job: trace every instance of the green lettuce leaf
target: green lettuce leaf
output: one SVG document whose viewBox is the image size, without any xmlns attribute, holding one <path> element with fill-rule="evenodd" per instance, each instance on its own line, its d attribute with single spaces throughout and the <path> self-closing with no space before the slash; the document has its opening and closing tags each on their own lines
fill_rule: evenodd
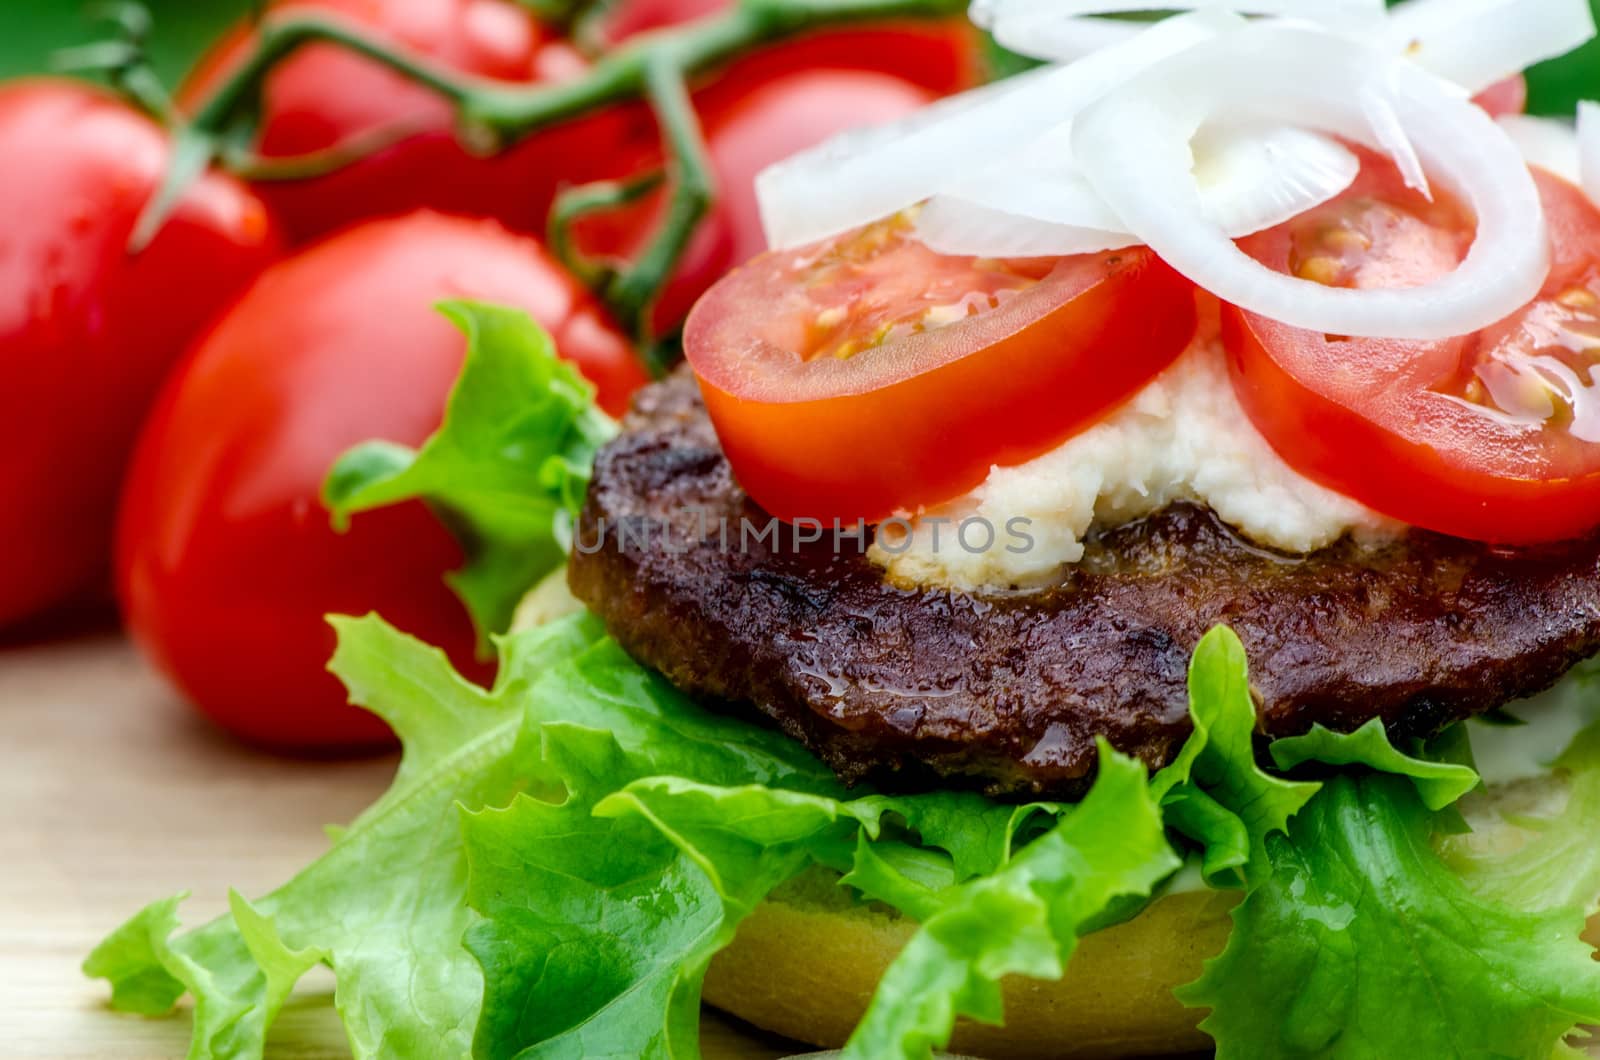
<svg viewBox="0 0 1600 1060">
<path fill-rule="evenodd" d="M 992 873 L 972 879 L 938 895 L 938 907 L 923 918 L 916 934 L 886 972 L 865 1015 L 843 1053 L 849 1060 L 878 1060 L 891 1057 L 922 1058 L 947 1044 L 959 1015 L 999 1024 L 1003 1019 L 1000 979 L 1008 973 L 1053 980 L 1062 977 L 1081 928 L 1120 897 L 1146 895 L 1181 864 L 1165 840 L 1160 812 L 1150 792 L 1143 766 L 1111 750 L 1102 740 L 1097 781 L 1082 802 Z"/>
<path fill-rule="evenodd" d="M 1185 1003 L 1213 1010 L 1201 1026 L 1218 1041 L 1217 1057 L 1548 1057 L 1575 1024 L 1600 1022 L 1600 968 L 1579 936 L 1585 920 L 1577 910 L 1526 912 L 1478 897 L 1437 857 L 1429 843 L 1433 817 L 1409 778 L 1380 774 L 1333 776 L 1291 822 L 1287 834 L 1268 838 L 1272 872 L 1233 912 L 1234 928 L 1225 952 L 1208 964 L 1202 979 L 1178 992 Z"/>
<path fill-rule="evenodd" d="M 640 778 L 599 803 L 594 812 L 605 817 L 634 814 L 649 821 L 701 867 L 737 916 L 742 916 L 774 887 L 813 862 L 835 869 L 862 892 L 914 916 L 930 908 L 928 899 L 972 877 L 993 874 L 1011 858 L 1020 827 L 1040 815 L 1050 819 L 1070 808 L 1061 804 L 1004 805 L 967 792 L 938 792 L 904 796 L 866 795 L 853 799 L 754 785 L 721 788 L 670 775 Z"/>
<path fill-rule="evenodd" d="M 658 742 L 644 741 L 633 753 L 605 741 L 597 728 L 582 739 L 583 763 L 564 774 L 568 797 L 560 806 L 524 798 L 507 810 L 478 813 L 467 825 L 474 869 L 474 904 L 486 918 L 470 935 L 490 985 L 477 1053 L 482 1057 L 684 1055 L 705 966 L 750 911 L 778 885 L 815 863 L 850 870 L 845 879 L 867 894 L 936 923 L 955 923 L 973 902 L 1004 900 L 1017 909 L 1016 935 L 992 938 L 989 954 L 940 956 L 961 963 L 938 974 L 979 980 L 990 991 L 1010 954 L 1028 954 L 1037 941 L 1029 932 L 1048 922 L 1055 963 L 1026 962 L 1018 967 L 1058 977 L 1080 925 L 1123 894 L 1147 894 L 1155 881 L 1177 868 L 1139 766 L 1110 756 L 1086 810 L 1055 806 L 1010 807 L 960 792 L 842 799 L 823 778 L 807 778 L 812 791 L 761 785 L 721 786 L 683 774 L 708 773 L 679 765 L 678 775 L 628 778 L 652 767 Z M 918 1056 L 919 1035 L 947 1039 L 959 1000 L 952 998 L 946 1009 L 951 1024 L 930 1029 L 926 1012 L 882 1006 L 878 1034 L 900 1037 L 900 1045 L 874 1050 L 872 1056 Z M 1069 816 L 1015 851 L 1020 832 L 1059 813 Z M 562 730 L 546 725 L 547 740 Z"/>
<path fill-rule="evenodd" d="M 1316 783 L 1289 781 L 1266 773 L 1256 762 L 1254 741 L 1256 714 L 1249 687 L 1246 656 L 1242 643 L 1230 629 L 1220 626 L 1205 634 L 1192 655 L 1188 678 L 1192 733 L 1172 763 L 1154 776 L 1151 787 L 1166 816 L 1167 824 L 1203 846 L 1202 872 L 1213 886 L 1255 885 L 1271 871 L 1265 846 L 1268 835 L 1284 832 L 1289 820 L 1319 790 Z"/>
<path fill-rule="evenodd" d="M 544 728 L 546 764 L 568 782 L 566 797 L 557 803 L 521 796 L 508 807 L 463 816 L 471 869 L 469 898 L 484 919 L 469 930 L 466 944 L 484 970 L 487 989 L 474 1052 L 477 1057 L 691 1057 L 696 1055 L 700 982 L 707 960 L 728 938 L 720 900 L 709 879 L 645 821 L 597 819 L 591 811 L 596 800 L 639 767 L 608 732 L 584 727 L 553 725 Z"/>
<path fill-rule="evenodd" d="M 528 799 L 466 818 L 473 905 L 484 917 L 467 942 L 484 967 L 489 989 L 476 1047 L 479 1057 L 690 1056 L 703 973 L 712 955 L 731 940 L 739 922 L 776 887 L 814 863 L 849 869 L 858 841 L 865 850 L 884 842 L 887 886 L 954 887 L 957 857 L 950 851 L 913 845 L 908 822 L 923 822 L 922 842 L 945 842 L 958 851 L 967 871 L 993 871 L 1011 852 L 1012 821 L 1027 821 L 1037 812 L 990 802 L 970 793 L 842 799 L 836 781 L 807 758 L 801 771 L 779 757 L 765 761 L 750 737 L 792 756 L 793 743 L 767 730 L 709 717 L 660 687 L 662 713 L 679 715 L 671 738 L 633 727 L 615 714 L 636 696 L 592 698 L 593 670 L 606 648 L 574 667 L 566 713 L 605 729 L 545 724 L 546 759 L 555 765 L 567 795 L 559 804 Z M 731 724 L 742 730 L 747 745 L 743 764 L 717 763 L 726 740 L 698 729 Z M 730 786 L 715 782 L 764 772 L 765 783 Z M 931 877 L 910 866 L 906 856 L 942 866 Z M 674 776 L 641 775 L 671 765 Z"/>
<path fill-rule="evenodd" d="M 506 643 L 501 678 L 491 692 L 460 679 L 444 656 L 375 619 L 334 619 L 340 643 L 330 668 L 347 684 L 354 700 L 374 710 L 391 724 L 406 748 L 392 787 L 302 873 L 252 906 L 235 897 L 231 914 L 190 933 L 175 936 L 177 898 L 156 902 L 109 936 L 84 962 L 87 974 L 111 980 L 114 1007 L 149 1015 L 164 1011 L 186 992 L 195 999 L 191 1058 L 260 1057 L 268 1028 L 293 983 L 317 960 L 331 963 L 338 979 L 336 1001 L 356 1056 L 461 1056 L 468 1052 L 483 990 L 482 974 L 461 939 L 473 917 L 466 904 L 467 860 L 457 820 L 459 806 L 503 805 L 537 776 L 538 748 L 522 738 L 529 699 L 528 677 L 589 647 L 601 636 L 597 622 L 585 616 L 517 636 Z"/>
<path fill-rule="evenodd" d="M 532 702 L 559 704 L 559 716 L 535 717 L 529 734 L 542 748 L 532 774 L 559 798 L 520 797 L 504 808 L 464 814 L 462 822 L 470 867 L 469 903 L 481 918 L 468 933 L 467 946 L 482 967 L 487 997 L 474 1042 L 479 1057 L 694 1056 L 701 981 L 708 961 L 731 938 L 738 921 L 766 892 L 807 864 L 803 849 L 779 845 L 753 851 L 745 873 L 726 881 L 707 874 L 708 860 L 694 856 L 650 816 L 597 807 L 638 781 L 665 773 L 686 790 L 740 785 L 795 803 L 828 802 L 843 792 L 834 776 L 795 742 L 773 730 L 705 712 L 608 641 L 545 673 L 530 689 Z"/>
<path fill-rule="evenodd" d="M 594 388 L 558 356 L 548 335 L 523 312 L 468 302 L 450 302 L 439 307 L 466 335 L 469 343 L 464 367 L 449 399 L 443 424 L 419 451 L 386 442 L 367 442 L 347 452 L 334 466 L 324 486 L 324 499 L 337 528 L 345 526 L 353 514 L 418 498 L 428 503 L 462 541 L 469 561 L 448 579 L 483 635 L 507 630 L 521 596 L 561 563 L 570 544 L 570 520 L 582 505 L 596 451 L 615 434 L 615 424 L 593 405 Z"/>
<path fill-rule="evenodd" d="M 868 794 L 854 799 L 754 785 L 719 787 L 672 776 L 653 776 L 634 781 L 597 805 L 595 812 L 605 817 L 633 813 L 650 821 L 700 865 L 724 896 L 739 906 L 750 907 L 779 882 L 813 862 L 835 869 L 862 892 L 914 916 L 928 908 L 927 899 L 973 877 L 991 875 L 1007 863 L 1022 839 L 1041 821 L 1051 821 L 1072 808 L 1064 804 L 1040 803 L 1018 806 L 996 803 L 972 792 L 936 792 L 899 796 Z M 767 881 L 771 862 L 793 866 L 780 878 L 763 883 L 750 901 L 740 895 L 744 881 Z"/>
<path fill-rule="evenodd" d="M 1374 718 L 1351 733 L 1338 733 L 1317 724 L 1305 735 L 1275 740 L 1268 750 L 1279 769 L 1291 770 L 1307 762 L 1316 762 L 1336 766 L 1362 765 L 1380 772 L 1408 777 L 1414 782 L 1425 805 L 1435 812 L 1451 805 L 1479 785 L 1479 777 L 1474 769 L 1464 763 L 1419 757 L 1429 753 L 1418 741 L 1413 747 L 1414 754 L 1406 754 L 1393 746 L 1381 718 Z"/>
<path fill-rule="evenodd" d="M 476 1044 L 479 1057 L 694 1057 L 701 984 L 709 959 L 732 939 L 737 924 L 768 892 L 807 866 L 809 844 L 834 821 L 823 819 L 838 800 L 770 787 L 720 788 L 676 777 L 664 801 L 674 826 L 652 812 L 653 782 L 615 794 L 617 786 L 652 768 L 652 753 L 625 751 L 611 734 L 598 729 L 546 725 L 547 756 L 567 782 L 567 797 L 559 804 L 520 799 L 507 809 L 476 814 L 465 822 L 472 865 L 472 903 L 486 919 L 469 933 L 468 944 L 483 965 L 490 989 Z M 703 829 L 694 827 L 695 807 L 710 809 Z"/>
<path fill-rule="evenodd" d="M 1518 817 L 1515 822 L 1526 832 L 1527 842 L 1511 850 L 1480 851 L 1473 846 L 1470 836 L 1451 837 L 1441 843 L 1443 857 L 1478 897 L 1524 909 L 1578 908 L 1592 914 L 1600 905 L 1600 846 L 1596 833 L 1600 815 L 1600 723 L 1583 730 L 1554 765 L 1566 776 L 1566 805 L 1553 817 Z"/>
<path fill-rule="evenodd" d="M 919 921 L 927 919 L 939 910 L 943 894 L 956 884 L 956 875 L 953 860 L 947 853 L 908 842 L 884 839 L 873 842 L 863 830 L 858 836 L 848 869 L 841 872 L 840 883 L 866 898 L 884 903 Z"/>
</svg>

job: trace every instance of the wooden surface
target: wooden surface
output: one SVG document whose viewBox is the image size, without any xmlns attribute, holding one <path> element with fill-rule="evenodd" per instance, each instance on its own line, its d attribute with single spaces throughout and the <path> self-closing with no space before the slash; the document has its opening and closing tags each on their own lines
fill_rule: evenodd
<svg viewBox="0 0 1600 1060">
<path fill-rule="evenodd" d="M 181 909 L 187 924 L 199 924 L 223 911 L 230 885 L 250 896 L 268 891 L 326 848 L 322 825 L 349 820 L 387 786 L 394 759 L 353 762 L 293 762 L 261 755 L 234 744 L 180 705 L 115 632 L 44 643 L 0 645 L 0 975 L 0 1057 L 69 1060 L 183 1057 L 188 1039 L 184 1017 L 154 1020 L 115 1014 L 105 1008 L 106 985 L 83 978 L 77 966 L 96 941 L 148 901 L 188 889 L 194 893 Z M 331 1005 L 332 976 L 319 971 L 308 978 L 277 1022 L 268 1057 L 321 1058 L 349 1055 Z M 795 1051 L 749 1037 L 712 1015 L 704 1022 L 707 1058 L 771 1058 Z"/>
</svg>

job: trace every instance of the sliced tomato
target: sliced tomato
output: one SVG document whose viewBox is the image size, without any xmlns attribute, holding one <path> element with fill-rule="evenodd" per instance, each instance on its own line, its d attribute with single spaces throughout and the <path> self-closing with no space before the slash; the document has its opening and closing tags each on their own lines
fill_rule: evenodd
<svg viewBox="0 0 1600 1060">
<path fill-rule="evenodd" d="M 1534 170 L 1551 234 L 1553 267 L 1540 297 L 1505 321 L 1472 335 L 1432 342 L 1352 339 L 1295 329 L 1231 307 L 1224 312 L 1223 329 L 1236 390 L 1250 418 L 1284 459 L 1307 476 L 1406 523 L 1461 537 L 1520 544 L 1571 537 L 1600 526 L 1600 384 L 1592 374 L 1600 363 L 1600 211 L 1575 187 L 1555 176 Z M 1241 242 L 1245 251 L 1272 268 L 1324 283 L 1355 288 L 1417 286 L 1454 268 L 1470 246 L 1474 225 L 1470 212 L 1439 195 L 1432 204 L 1405 187 L 1390 162 L 1367 155 L 1358 181 L 1341 197 L 1284 225 Z"/>
<path fill-rule="evenodd" d="M 698 303 L 687 324 L 684 348 L 740 485 L 767 511 L 782 518 L 872 522 L 949 500 L 980 484 L 994 464 L 1018 464 L 1049 450 L 1129 397 L 1182 353 L 1197 327 L 1193 286 L 1144 249 L 1062 259 L 997 260 L 938 255 L 913 238 L 910 221 L 903 215 L 799 251 L 768 252 L 728 275 Z"/>
</svg>

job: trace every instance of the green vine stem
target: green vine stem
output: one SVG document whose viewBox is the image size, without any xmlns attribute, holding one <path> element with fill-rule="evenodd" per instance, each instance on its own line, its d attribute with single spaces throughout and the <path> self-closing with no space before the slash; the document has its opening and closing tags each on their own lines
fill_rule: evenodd
<svg viewBox="0 0 1600 1060">
<path fill-rule="evenodd" d="M 547 242 L 550 250 L 580 282 L 595 290 L 601 290 L 609 284 L 616 270 L 584 254 L 574 245 L 572 226 L 584 216 L 617 209 L 633 203 L 660 187 L 666 179 L 665 172 L 656 169 L 624 181 L 600 181 L 564 189 L 556 198 L 551 209 L 547 231 Z"/>
<path fill-rule="evenodd" d="M 98 73 L 106 77 L 110 84 L 128 100 L 160 122 L 171 124 L 175 118 L 175 108 L 163 84 L 150 65 L 146 51 L 148 37 L 153 27 L 148 9 L 133 1 L 101 5 L 91 9 L 90 14 L 111 24 L 116 30 L 115 36 L 106 40 L 56 52 L 52 58 L 52 68 L 58 72 L 83 74 Z"/>
<path fill-rule="evenodd" d="M 646 63 L 647 94 L 665 139 L 670 190 L 665 219 L 632 266 L 614 275 L 601 294 L 620 322 L 639 338 L 651 352 L 650 367 L 659 374 L 663 367 L 651 344 L 654 337 L 649 315 L 656 297 L 678 263 L 697 225 L 709 210 L 716 192 L 715 180 L 704 138 L 682 70 L 658 55 Z"/>
<path fill-rule="evenodd" d="M 492 152 L 544 128 L 619 102 L 643 99 L 651 105 L 663 136 L 670 195 L 663 223 L 631 268 L 589 274 L 620 321 L 653 349 L 649 308 L 680 258 L 694 230 L 715 199 L 714 181 L 688 88 L 688 81 L 757 47 L 813 30 L 860 22 L 951 17 L 964 12 L 968 0 L 739 0 L 735 7 L 716 17 L 642 36 L 604 55 L 581 77 L 555 84 L 511 87 L 464 76 L 392 48 L 333 18 L 304 15 L 265 19 L 260 25 L 255 48 L 178 129 L 179 157 L 135 232 L 136 243 L 150 238 L 186 187 L 210 161 L 239 162 L 240 142 L 254 130 L 261 86 L 271 70 L 297 50 L 311 44 L 332 44 L 368 58 L 433 91 L 454 106 L 462 139 L 472 148 Z M 321 156 L 300 167 L 294 159 L 280 160 L 271 168 L 287 175 L 320 170 L 330 159 Z M 617 190 L 587 191 L 590 208 Z"/>
</svg>

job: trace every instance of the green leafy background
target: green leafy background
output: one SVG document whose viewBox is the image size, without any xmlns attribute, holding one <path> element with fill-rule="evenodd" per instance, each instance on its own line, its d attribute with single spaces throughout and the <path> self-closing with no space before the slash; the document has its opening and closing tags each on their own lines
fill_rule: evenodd
<svg viewBox="0 0 1600 1060">
<path fill-rule="evenodd" d="M 61 0 L 0 0 L 0 78 L 46 70 L 52 51 L 95 37 L 93 21 L 84 11 L 93 5 Z M 163 77 L 175 81 L 217 32 L 248 7 L 250 0 L 145 0 L 157 17 L 157 28 L 151 43 L 152 55 Z M 1600 39 L 1563 59 L 1542 65 L 1530 73 L 1531 110 L 1541 113 L 1571 113 L 1578 99 L 1600 99 Z M 1600 13 L 1600 0 L 1591 1 Z"/>
<path fill-rule="evenodd" d="M 0 0 L 0 78 L 47 71 L 53 51 L 105 36 L 105 31 L 88 12 L 97 5 L 66 0 Z M 249 0 L 144 0 L 156 17 L 156 27 L 150 43 L 152 57 L 163 77 L 171 84 L 181 77 L 188 66 L 223 29 L 250 6 Z"/>
</svg>

